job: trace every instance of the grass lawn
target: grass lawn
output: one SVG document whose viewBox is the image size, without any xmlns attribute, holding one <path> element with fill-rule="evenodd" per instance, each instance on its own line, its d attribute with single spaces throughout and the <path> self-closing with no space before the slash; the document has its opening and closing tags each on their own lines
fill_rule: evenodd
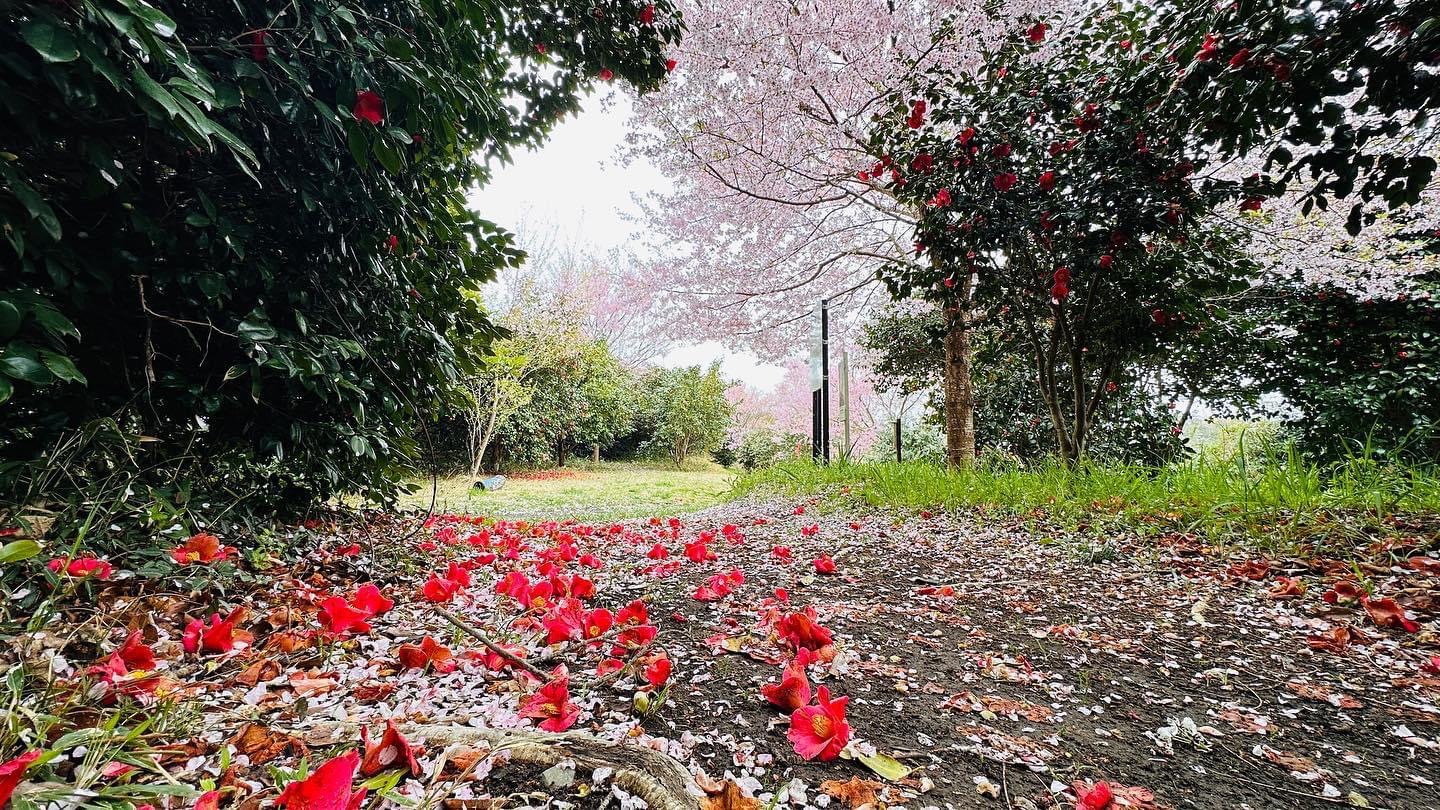
<svg viewBox="0 0 1440 810">
<path fill-rule="evenodd" d="M 511 519 L 578 518 L 589 522 L 672 514 L 705 508 L 724 500 L 734 480 L 734 473 L 707 459 L 691 459 L 680 470 L 668 463 L 575 461 L 563 468 L 510 475 L 502 489 L 488 492 L 470 488 L 473 480 L 464 475 L 439 480 L 436 496 L 436 511 L 462 512 Z M 407 501 L 422 508 L 430 504 L 431 480 L 418 480 L 419 489 Z"/>
</svg>

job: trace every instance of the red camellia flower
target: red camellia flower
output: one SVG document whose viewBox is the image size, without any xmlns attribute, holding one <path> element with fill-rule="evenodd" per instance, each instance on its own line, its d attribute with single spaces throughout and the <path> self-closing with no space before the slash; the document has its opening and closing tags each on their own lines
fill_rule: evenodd
<svg viewBox="0 0 1440 810">
<path fill-rule="evenodd" d="M 1347 579 L 1335 582 L 1322 596 L 1322 600 L 1330 604 L 1343 604 L 1363 601 L 1369 595 L 1356 581 Z"/>
<path fill-rule="evenodd" d="M 396 658 L 404 667 L 412 669 L 422 669 L 429 667 L 439 674 L 453 672 L 458 666 L 451 651 L 427 635 L 419 645 L 405 644 L 396 649 Z"/>
<path fill-rule="evenodd" d="M 378 586 L 373 583 L 365 583 L 358 588 L 352 601 L 355 608 L 373 616 L 378 616 L 393 608 L 394 602 L 384 596 Z"/>
<path fill-rule="evenodd" d="M 553 732 L 562 732 L 573 726 L 579 716 L 579 708 L 571 702 L 568 687 L 568 678 L 562 677 L 545 684 L 522 705 L 519 712 L 520 716 L 540 719 L 539 728 Z"/>
<path fill-rule="evenodd" d="M 1238 209 L 1242 211 L 1259 211 L 1262 209 L 1264 198 L 1258 197 L 1250 197 L 1242 201 Z"/>
<path fill-rule="evenodd" d="M 1039 43 L 1043 41 L 1046 35 L 1048 29 L 1048 25 L 1042 22 L 1037 22 L 1028 29 L 1027 34 L 1029 40 L 1033 43 Z"/>
<path fill-rule="evenodd" d="M 816 614 L 813 606 L 808 606 L 803 610 L 782 618 L 775 625 L 778 635 L 797 649 L 818 650 L 833 643 L 833 636 L 831 631 L 818 623 Z"/>
<path fill-rule="evenodd" d="M 685 545 L 685 556 L 693 562 L 700 563 L 715 559 L 716 555 L 710 550 L 704 540 L 699 540 Z"/>
<path fill-rule="evenodd" d="M 1018 178 L 1016 174 L 1007 172 L 996 174 L 993 180 L 993 184 L 996 189 L 1002 193 L 1008 191 L 1016 185 Z"/>
<path fill-rule="evenodd" d="M 835 574 L 837 569 L 834 560 L 828 555 L 823 554 L 818 558 L 813 561 L 815 570 L 820 574 Z"/>
<path fill-rule="evenodd" d="M 667 548 L 661 543 L 655 543 L 647 553 L 647 558 L 654 560 L 659 560 L 668 558 L 669 552 Z"/>
<path fill-rule="evenodd" d="M 671 72 L 675 69 L 678 64 L 677 60 L 670 58 L 672 59 L 667 59 L 665 64 L 667 72 Z"/>
<path fill-rule="evenodd" d="M 792 558 L 792 551 L 788 546 L 778 545 L 772 548 L 772 555 L 777 559 L 787 561 Z"/>
<path fill-rule="evenodd" d="M 461 587 L 469 587 L 471 583 L 470 571 L 457 563 L 451 562 L 448 567 L 447 573 L 445 578 L 455 583 Z"/>
<path fill-rule="evenodd" d="M 649 663 L 645 668 L 644 673 L 647 682 L 652 689 L 659 689 L 667 683 L 672 671 L 672 663 L 668 657 L 662 654 Z"/>
<path fill-rule="evenodd" d="M 25 753 L 0 765 L 0 809 L 8 806 L 11 796 L 28 769 L 42 754 L 42 750 L 36 749 Z"/>
<path fill-rule="evenodd" d="M 816 759 L 827 761 L 837 758 L 849 739 L 851 730 L 845 718 L 845 709 L 849 697 L 843 697 L 832 701 L 827 687 L 822 686 L 818 688 L 817 705 L 799 708 L 792 713 L 788 736 L 797 754 L 807 760 Z"/>
<path fill-rule="evenodd" d="M 642 624 L 628 627 L 619 634 L 611 650 L 611 655 L 617 657 L 631 654 L 641 649 L 654 640 L 659 631 L 654 625 Z"/>
<path fill-rule="evenodd" d="M 1050 191 L 1055 187 L 1057 180 L 1056 175 L 1054 171 L 1046 171 L 1041 174 L 1038 179 L 1038 183 L 1041 189 L 1046 192 Z"/>
<path fill-rule="evenodd" d="M 391 234 L 386 238 L 386 244 L 387 252 L 394 253 L 399 245 L 399 239 L 397 235 Z"/>
<path fill-rule="evenodd" d="M 182 636 L 182 646 L 186 652 L 218 652 L 223 653 L 233 651 L 237 638 L 237 623 L 243 619 L 245 613 L 244 608 L 236 607 L 223 621 L 218 613 L 212 614 L 208 624 L 198 619 L 191 620 L 187 625 Z M 244 640 L 243 634 L 240 640 Z"/>
<path fill-rule="evenodd" d="M 353 780 L 359 761 L 359 753 L 352 751 L 328 761 L 315 770 L 308 778 L 290 782 L 276 801 L 278 806 L 291 810 L 359 810 L 367 793 L 365 788 L 352 792 Z"/>
<path fill-rule="evenodd" d="M 123 644 L 114 654 L 125 664 L 128 669 L 149 671 L 156 669 L 156 661 L 153 650 L 142 641 L 142 632 L 138 630 L 131 633 Z"/>
<path fill-rule="evenodd" d="M 368 728 L 361 726 L 361 737 L 365 752 L 359 768 L 361 776 L 371 777 L 394 765 L 404 765 L 412 777 L 417 777 L 423 772 L 416 758 L 416 751 L 394 725 L 393 720 L 387 720 L 385 730 L 379 742 L 372 746 L 369 739 Z"/>
<path fill-rule="evenodd" d="M 608 82 L 613 80 L 614 74 L 612 70 L 608 68 L 602 68 L 598 75 L 601 80 Z"/>
<path fill-rule="evenodd" d="M 171 550 L 171 557 L 179 564 L 198 564 L 207 565 L 227 559 L 237 551 L 233 547 L 221 545 L 217 537 L 208 533 L 199 533 L 190 538 L 183 544 Z"/>
<path fill-rule="evenodd" d="M 1297 578 L 1281 576 L 1277 578 L 1268 591 L 1269 598 L 1277 600 L 1294 598 L 1303 596 L 1306 591 L 1304 583 Z"/>
<path fill-rule="evenodd" d="M 952 201 L 951 195 L 948 189 L 941 188 L 930 200 L 928 204 L 932 207 L 939 208 L 946 207 L 950 205 Z"/>
<path fill-rule="evenodd" d="M 1195 58 L 1198 61 L 1207 61 L 1213 59 L 1219 51 L 1220 37 L 1214 33 L 1209 33 L 1205 35 L 1202 45 Z"/>
<path fill-rule="evenodd" d="M 248 39 L 250 56 L 255 61 L 264 61 L 268 59 L 269 53 L 269 48 L 267 42 L 270 36 L 269 32 L 265 30 L 258 30 L 251 33 Z"/>
<path fill-rule="evenodd" d="M 1379 627 L 1391 629 L 1397 629 L 1412 633 L 1420 630 L 1420 625 L 1408 617 L 1405 610 L 1392 598 L 1387 598 L 1377 599 L 1363 599 L 1362 603 L 1373 622 Z"/>
<path fill-rule="evenodd" d="M 1101 256 L 1099 260 L 1099 266 L 1103 269 L 1110 269 L 1113 265 L 1113 256 L 1107 254 Z"/>
<path fill-rule="evenodd" d="M 352 112 L 355 118 L 373 125 L 378 126 L 384 120 L 384 100 L 376 93 L 368 89 L 357 92 Z"/>
<path fill-rule="evenodd" d="M 460 588 L 457 583 L 447 578 L 442 578 L 432 573 L 431 577 L 422 587 L 422 596 L 430 602 L 443 603 L 451 601 Z"/>
<path fill-rule="evenodd" d="M 912 129 L 918 129 L 923 126 L 927 109 L 927 103 L 922 99 L 912 101 L 910 113 L 907 119 L 907 125 Z"/>
<path fill-rule="evenodd" d="M 1107 782 L 1101 781 L 1090 786 L 1077 782 L 1072 785 L 1077 797 L 1076 810 L 1108 810 L 1113 807 L 1114 797 L 1111 789 Z"/>
<path fill-rule="evenodd" d="M 1229 61 L 1229 67 L 1238 69 L 1242 68 L 1247 64 L 1250 53 L 1250 48 L 1242 48 L 1235 53 Z"/>
<path fill-rule="evenodd" d="M 113 573 L 113 567 L 108 561 L 102 560 L 91 555 L 85 555 L 74 559 L 62 558 L 56 558 L 49 561 L 47 565 L 48 570 L 57 574 L 61 573 L 73 578 L 80 579 L 91 577 L 100 580 L 108 580 Z"/>
<path fill-rule="evenodd" d="M 369 633 L 371 628 L 367 621 L 371 614 L 353 607 L 341 596 L 331 596 L 320 603 L 319 619 L 326 629 L 335 634 L 343 634 L 349 632 Z"/>
<path fill-rule="evenodd" d="M 804 667 L 797 658 L 790 661 L 784 669 L 779 683 L 768 683 L 761 686 L 762 697 L 771 704 L 784 711 L 792 713 L 808 704 L 811 699 L 811 689 Z"/>
<path fill-rule="evenodd" d="M 618 624 L 627 625 L 640 625 L 648 622 L 648 614 L 646 603 L 638 598 L 619 610 L 615 617 Z"/>
<path fill-rule="evenodd" d="M 1008 143 L 1003 143 L 996 146 L 992 149 L 992 154 L 998 158 L 1007 158 L 1012 152 L 1012 146 Z"/>
<path fill-rule="evenodd" d="M 655 7 L 652 3 L 644 7 L 640 13 L 638 18 L 640 23 L 644 25 L 649 25 L 653 24 L 655 16 Z"/>
</svg>

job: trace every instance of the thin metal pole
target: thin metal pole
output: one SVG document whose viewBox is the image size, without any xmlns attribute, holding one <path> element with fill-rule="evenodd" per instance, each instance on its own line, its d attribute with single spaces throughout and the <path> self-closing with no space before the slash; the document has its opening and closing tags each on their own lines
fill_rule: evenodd
<svg viewBox="0 0 1440 810">
<path fill-rule="evenodd" d="M 828 300 L 821 299 L 821 385 L 822 455 L 824 464 L 828 464 L 831 460 L 830 443 L 830 393 L 829 370 Z"/>
<path fill-rule="evenodd" d="M 902 424 L 901 420 L 897 418 L 894 423 L 894 443 L 896 462 L 903 462 L 902 453 Z"/>
</svg>

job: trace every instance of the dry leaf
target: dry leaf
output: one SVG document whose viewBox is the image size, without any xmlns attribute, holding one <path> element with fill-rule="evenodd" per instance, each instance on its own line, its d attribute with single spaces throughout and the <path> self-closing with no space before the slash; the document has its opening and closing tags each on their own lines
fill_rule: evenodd
<svg viewBox="0 0 1440 810">
<path fill-rule="evenodd" d="M 878 795 L 884 788 L 884 784 L 870 780 L 863 780 L 858 777 L 852 776 L 848 781 L 828 780 L 820 784 L 821 791 L 834 798 L 845 802 L 852 809 L 867 806 L 880 807 Z"/>
</svg>

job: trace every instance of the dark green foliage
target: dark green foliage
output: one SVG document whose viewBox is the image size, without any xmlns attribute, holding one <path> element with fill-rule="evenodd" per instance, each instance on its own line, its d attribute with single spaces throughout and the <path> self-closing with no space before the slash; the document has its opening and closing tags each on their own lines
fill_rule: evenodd
<svg viewBox="0 0 1440 810">
<path fill-rule="evenodd" d="M 1270 313 L 1274 323 L 1269 350 L 1270 372 L 1265 381 L 1284 396 L 1287 409 L 1280 414 L 1307 453 L 1331 460 L 1364 451 L 1379 458 L 1425 463 L 1440 463 L 1440 326 L 1440 286 L 1433 281 L 1421 287 L 1422 293 L 1390 298 L 1367 299 L 1337 288 L 1295 285 L 1278 288 Z"/>
<path fill-rule="evenodd" d="M 523 258 L 507 234 L 466 209 L 465 191 L 487 179 L 485 161 L 504 160 L 514 147 L 538 144 L 604 69 L 647 90 L 666 76 L 664 49 L 682 30 L 670 4 L 659 2 L 654 26 L 638 22 L 642 2 L 491 3 L 466 0 L 286 4 L 78 0 L 68 3 L 7 3 L 0 38 L 0 230 L 0 401 L 0 480 L 17 498 L 64 494 L 37 486 L 55 442 L 101 417 L 113 417 L 121 434 L 145 438 L 141 460 L 133 448 L 108 452 L 100 466 L 132 469 L 143 484 L 184 479 L 193 492 L 245 498 L 250 509 L 292 506 L 347 492 L 390 498 L 426 422 L 450 404 L 462 363 L 453 346 L 492 330 L 473 298 L 464 294 Z M 368 100 L 382 119 L 372 124 L 356 101 Z"/>
</svg>

